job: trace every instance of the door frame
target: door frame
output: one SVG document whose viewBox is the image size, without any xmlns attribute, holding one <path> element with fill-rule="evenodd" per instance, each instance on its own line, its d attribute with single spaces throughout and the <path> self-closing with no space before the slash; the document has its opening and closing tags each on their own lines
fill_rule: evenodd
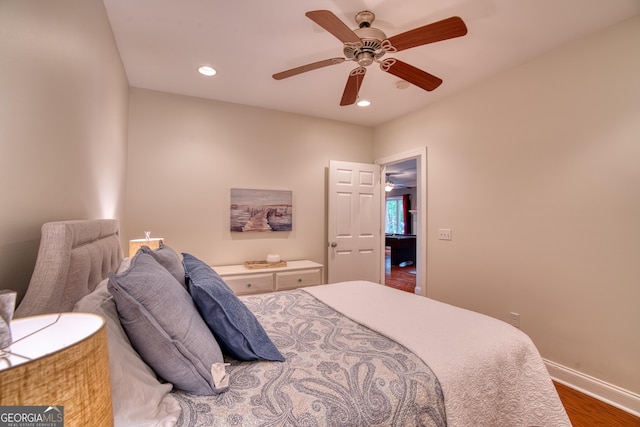
<svg viewBox="0 0 640 427">
<path fill-rule="evenodd" d="M 377 159 L 374 163 L 380 165 L 382 169 L 380 175 L 382 181 L 384 179 L 386 171 L 386 165 L 412 159 L 416 159 L 417 171 L 417 186 L 416 193 L 418 196 L 416 242 L 416 284 L 415 293 L 419 295 L 426 296 L 427 284 L 427 179 L 427 148 L 425 147 L 420 149 L 396 154 Z M 382 182 L 380 186 L 381 196 L 381 221 L 385 216 L 385 202 L 384 186 Z M 384 285 L 385 278 L 385 269 L 384 250 L 381 250 L 381 280 Z M 385 248 L 385 233 L 381 232 L 381 248 Z M 382 231 L 384 231 L 384 226 L 381 224 Z"/>
</svg>

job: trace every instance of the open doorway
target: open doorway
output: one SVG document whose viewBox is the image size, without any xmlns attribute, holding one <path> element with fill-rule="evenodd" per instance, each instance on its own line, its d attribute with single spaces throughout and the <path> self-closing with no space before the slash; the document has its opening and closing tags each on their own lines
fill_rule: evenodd
<svg viewBox="0 0 640 427">
<path fill-rule="evenodd" d="M 383 201 L 381 211 L 383 221 L 384 235 L 382 242 L 384 256 L 382 260 L 384 284 L 410 291 L 413 286 L 413 293 L 426 296 L 426 148 L 383 158 L 375 161 L 382 167 L 381 174 Z M 387 189 L 385 184 L 390 184 Z"/>
<path fill-rule="evenodd" d="M 385 180 L 384 185 L 385 192 L 384 205 L 385 212 L 383 216 L 385 231 L 385 285 L 415 294 L 417 274 L 416 241 L 417 218 L 415 206 L 418 197 L 417 188 L 417 160 L 413 158 L 385 165 L 384 176 Z"/>
</svg>

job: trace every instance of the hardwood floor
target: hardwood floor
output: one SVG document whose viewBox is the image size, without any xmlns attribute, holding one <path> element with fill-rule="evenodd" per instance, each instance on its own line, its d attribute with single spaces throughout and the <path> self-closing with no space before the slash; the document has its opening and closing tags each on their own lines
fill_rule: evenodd
<svg viewBox="0 0 640 427">
<path fill-rule="evenodd" d="M 399 266 L 391 265 L 390 250 L 387 246 L 385 253 L 385 285 L 391 287 L 402 290 L 407 292 L 414 293 L 416 284 L 416 273 L 415 275 L 416 265 L 409 265 L 401 267 Z"/>
<path fill-rule="evenodd" d="M 616 427 L 640 427 L 640 418 L 605 403 L 597 399 L 591 397 L 562 384 L 554 382 L 557 391 L 573 426 L 574 427 L 593 427 L 597 426 Z"/>
<path fill-rule="evenodd" d="M 605 403 L 575 390 L 562 384 L 553 382 L 568 415 L 573 427 L 640 427 L 640 418 Z M 385 259 L 385 285 L 405 291 L 413 293 L 416 286 L 415 265 L 400 267 L 391 265 L 388 247 Z"/>
</svg>

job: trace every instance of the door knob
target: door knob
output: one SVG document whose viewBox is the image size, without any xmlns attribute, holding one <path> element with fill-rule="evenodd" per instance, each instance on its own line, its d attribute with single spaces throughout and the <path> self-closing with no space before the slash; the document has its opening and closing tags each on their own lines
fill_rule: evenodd
<svg viewBox="0 0 640 427">
<path fill-rule="evenodd" d="M 333 248 L 337 247 L 337 243 L 336 242 L 332 242 L 331 241 L 330 246 Z"/>
</svg>

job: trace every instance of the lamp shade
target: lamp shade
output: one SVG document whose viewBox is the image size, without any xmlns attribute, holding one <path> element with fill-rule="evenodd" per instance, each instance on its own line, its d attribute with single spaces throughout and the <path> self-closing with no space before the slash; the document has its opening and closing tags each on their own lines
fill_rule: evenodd
<svg viewBox="0 0 640 427">
<path fill-rule="evenodd" d="M 147 246 L 151 249 L 158 249 L 163 242 L 163 238 L 152 238 L 148 239 L 135 239 L 129 241 L 129 257 L 133 257 L 138 250 L 143 246 Z"/>
<path fill-rule="evenodd" d="M 13 342 L 0 363 L 0 407 L 15 406 L 53 407 L 64 414 L 64 426 L 113 426 L 113 419 L 107 345 L 106 325 L 104 319 L 97 315 L 81 313 L 64 313 L 21 318 L 11 322 Z"/>
</svg>

